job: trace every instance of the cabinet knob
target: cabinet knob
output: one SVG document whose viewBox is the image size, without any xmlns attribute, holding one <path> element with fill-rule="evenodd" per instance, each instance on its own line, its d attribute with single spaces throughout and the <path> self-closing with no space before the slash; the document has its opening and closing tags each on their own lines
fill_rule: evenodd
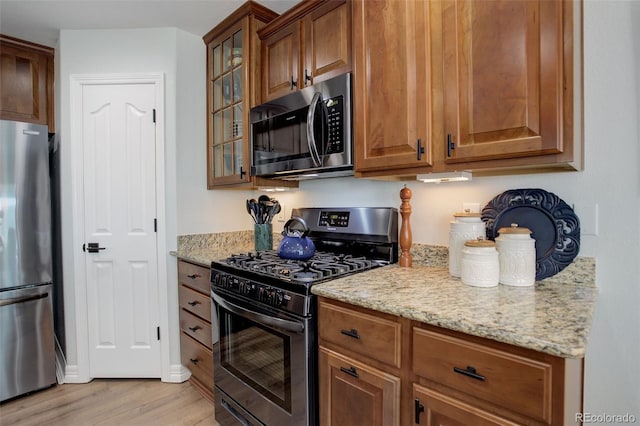
<svg viewBox="0 0 640 426">
<path fill-rule="evenodd" d="M 198 365 L 196 364 L 200 361 L 199 360 L 198 358 L 190 358 L 190 360 L 192 363 Z"/>
<path fill-rule="evenodd" d="M 200 329 L 202 328 L 199 326 L 195 326 L 193 327 L 188 327 L 190 331 L 191 330 L 193 332 L 195 332 L 199 330 Z"/>
<path fill-rule="evenodd" d="M 310 83 L 311 83 L 312 78 L 311 74 L 308 74 L 307 68 L 306 70 L 305 68 L 304 74 L 305 84 Z"/>
<path fill-rule="evenodd" d="M 344 330 L 341 330 L 341 334 L 343 334 L 356 339 L 360 339 L 360 337 L 357 330 L 356 329 L 346 330 L 342 329 Z"/>
<path fill-rule="evenodd" d="M 196 274 L 191 274 L 186 276 L 191 279 L 195 279 L 201 277 L 200 275 Z"/>
<path fill-rule="evenodd" d="M 187 304 L 193 307 L 199 304 L 201 302 L 197 301 L 190 301 L 192 302 L 187 302 Z"/>
<path fill-rule="evenodd" d="M 291 76 L 290 85 L 290 90 L 294 90 L 295 87 L 297 87 L 297 81 L 294 80 L 293 76 Z"/>
<path fill-rule="evenodd" d="M 422 142 L 421 139 L 418 139 L 417 142 L 417 160 L 420 161 L 421 159 L 422 154 L 426 153 L 425 152 L 425 148 L 426 147 L 422 146 Z"/>
</svg>

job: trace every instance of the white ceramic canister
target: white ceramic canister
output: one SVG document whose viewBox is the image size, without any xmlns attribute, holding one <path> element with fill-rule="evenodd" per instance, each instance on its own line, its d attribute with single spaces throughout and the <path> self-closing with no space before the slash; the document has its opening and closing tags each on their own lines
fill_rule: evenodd
<svg viewBox="0 0 640 426">
<path fill-rule="evenodd" d="M 511 226 L 498 229 L 498 236 L 495 240 L 497 249 L 499 254 L 500 270 L 500 274 L 499 283 L 512 286 L 530 286 L 535 283 L 536 269 L 536 259 L 535 240 L 530 237 L 531 232 L 528 228 L 520 227 L 516 224 L 511 224 Z"/>
<path fill-rule="evenodd" d="M 454 214 L 454 221 L 450 222 L 449 247 L 449 274 L 455 277 L 460 277 L 461 273 L 461 256 L 464 243 L 469 240 L 473 240 L 486 236 L 486 230 L 485 223 L 482 221 L 480 213 L 473 213 L 467 211 Z"/>
<path fill-rule="evenodd" d="M 461 279 L 463 283 L 471 286 L 482 287 L 493 287 L 498 285 L 499 281 L 499 260 L 494 241 L 480 239 L 465 241 L 462 251 L 461 262 Z"/>
</svg>

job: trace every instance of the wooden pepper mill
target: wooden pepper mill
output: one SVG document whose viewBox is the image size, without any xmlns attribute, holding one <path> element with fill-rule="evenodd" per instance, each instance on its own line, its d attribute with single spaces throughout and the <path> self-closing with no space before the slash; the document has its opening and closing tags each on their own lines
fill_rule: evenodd
<svg viewBox="0 0 640 426">
<path fill-rule="evenodd" d="M 399 260 L 399 265 L 402 267 L 412 267 L 412 257 L 410 251 L 412 243 L 412 232 L 410 223 L 411 207 L 410 200 L 412 196 L 412 191 L 405 185 L 400 192 L 400 197 L 402 201 L 400 209 L 402 220 L 400 231 L 400 246 L 401 252 Z"/>
</svg>

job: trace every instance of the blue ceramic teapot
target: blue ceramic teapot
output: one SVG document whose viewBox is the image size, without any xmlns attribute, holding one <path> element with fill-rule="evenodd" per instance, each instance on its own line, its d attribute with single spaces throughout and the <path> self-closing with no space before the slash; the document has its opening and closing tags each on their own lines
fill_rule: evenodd
<svg viewBox="0 0 640 426">
<path fill-rule="evenodd" d="M 315 252 L 315 246 L 312 240 L 308 237 L 309 229 L 305 221 L 299 217 L 293 217 L 286 222 L 282 233 L 283 238 L 278 247 L 278 256 L 285 259 L 306 260 L 312 257 Z M 297 224 L 301 225 L 302 230 L 297 229 L 293 229 L 292 225 Z"/>
</svg>

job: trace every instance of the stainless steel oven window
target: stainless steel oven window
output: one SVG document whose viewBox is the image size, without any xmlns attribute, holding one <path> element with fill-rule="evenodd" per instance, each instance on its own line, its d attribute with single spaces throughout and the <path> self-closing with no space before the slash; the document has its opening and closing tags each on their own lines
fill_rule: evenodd
<svg viewBox="0 0 640 426">
<path fill-rule="evenodd" d="M 243 317 L 233 314 L 220 306 L 220 353 L 221 365 L 261 394 L 288 412 L 291 412 L 291 340 L 287 335 Z"/>
</svg>

